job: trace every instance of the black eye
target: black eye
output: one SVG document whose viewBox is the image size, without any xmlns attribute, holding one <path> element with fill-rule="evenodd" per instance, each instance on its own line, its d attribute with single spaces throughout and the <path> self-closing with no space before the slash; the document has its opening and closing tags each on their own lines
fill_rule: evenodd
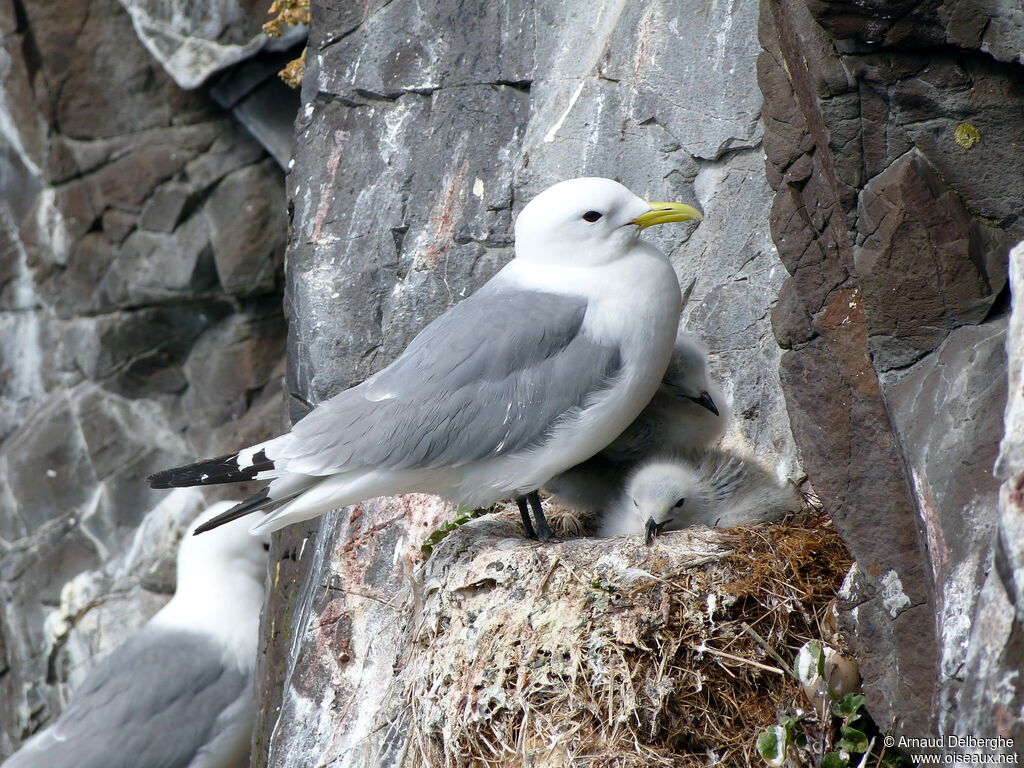
<svg viewBox="0 0 1024 768">
<path fill-rule="evenodd" d="M 639 506 L 639 505 L 636 499 L 633 499 L 634 506 L 638 508 Z"/>
<path fill-rule="evenodd" d="M 602 213 L 595 211 L 591 210 L 583 214 L 582 218 L 586 221 L 592 223 L 597 221 L 602 217 Z"/>
<path fill-rule="evenodd" d="M 679 508 L 683 507 L 685 500 L 685 498 L 681 498 L 674 504 L 674 508 Z"/>
<path fill-rule="evenodd" d="M 262 544 L 264 551 L 269 552 L 270 546 L 270 544 L 268 543 L 264 543 Z"/>
</svg>

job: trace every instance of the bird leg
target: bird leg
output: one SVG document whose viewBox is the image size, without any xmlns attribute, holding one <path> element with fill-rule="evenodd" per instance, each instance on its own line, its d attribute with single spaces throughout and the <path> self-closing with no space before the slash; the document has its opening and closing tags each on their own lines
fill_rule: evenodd
<svg viewBox="0 0 1024 768">
<path fill-rule="evenodd" d="M 539 540 L 544 541 L 554 538 L 546 520 L 542 507 L 538 492 L 534 491 L 526 495 L 534 515 Z"/>
<path fill-rule="evenodd" d="M 538 539 L 537 534 L 534 529 L 527 506 L 527 497 L 518 495 L 515 499 L 521 515 L 525 531 L 527 537 L 533 539 Z"/>
</svg>

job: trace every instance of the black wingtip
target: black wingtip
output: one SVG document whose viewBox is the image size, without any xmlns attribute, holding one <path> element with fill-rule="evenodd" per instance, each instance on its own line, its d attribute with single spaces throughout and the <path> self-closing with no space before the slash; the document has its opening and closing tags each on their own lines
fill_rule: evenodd
<svg viewBox="0 0 1024 768">
<path fill-rule="evenodd" d="M 211 530 L 256 511 L 274 502 L 270 500 L 267 488 L 237 504 L 233 507 L 203 523 L 194 530 L 193 535 L 197 535 Z"/>
<path fill-rule="evenodd" d="M 239 467 L 236 454 L 229 454 L 161 471 L 151 475 L 146 479 L 150 487 L 156 489 L 165 489 L 247 481 L 255 479 L 259 472 L 274 469 L 273 461 L 267 458 L 263 450 L 254 455 L 252 465 L 244 468 Z"/>
<path fill-rule="evenodd" d="M 150 488 L 155 489 L 166 489 L 171 488 L 164 476 L 165 472 L 160 472 L 147 476 L 146 481 Z"/>
</svg>

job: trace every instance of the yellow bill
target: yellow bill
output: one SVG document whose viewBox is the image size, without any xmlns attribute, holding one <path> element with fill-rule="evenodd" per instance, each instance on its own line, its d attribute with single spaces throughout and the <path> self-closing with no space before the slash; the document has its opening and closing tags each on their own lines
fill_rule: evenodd
<svg viewBox="0 0 1024 768">
<path fill-rule="evenodd" d="M 696 220 L 703 220 L 703 214 L 695 208 L 685 204 L 669 202 L 648 202 L 652 210 L 635 218 L 631 223 L 636 225 L 641 229 L 663 223 Z"/>
</svg>

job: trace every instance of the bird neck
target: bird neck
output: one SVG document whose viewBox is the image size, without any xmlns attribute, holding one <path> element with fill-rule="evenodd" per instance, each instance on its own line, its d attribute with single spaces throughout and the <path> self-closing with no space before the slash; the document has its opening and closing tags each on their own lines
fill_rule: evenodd
<svg viewBox="0 0 1024 768">
<path fill-rule="evenodd" d="M 223 644 L 230 658 L 254 659 L 258 638 L 259 618 L 264 599 L 263 572 L 257 573 L 254 564 L 242 562 L 232 569 L 209 563 L 205 569 L 180 571 L 175 595 L 153 619 L 153 623 L 164 628 L 198 632 L 213 636 Z"/>
<path fill-rule="evenodd" d="M 634 312 L 640 307 L 656 307 L 674 316 L 676 326 L 681 308 L 681 297 L 677 277 L 668 259 L 651 245 L 643 241 L 636 241 L 610 262 L 595 264 L 585 259 L 574 262 L 564 258 L 556 261 L 515 258 L 499 274 L 498 279 L 521 289 L 578 297 L 609 303 L 631 304 Z"/>
</svg>

